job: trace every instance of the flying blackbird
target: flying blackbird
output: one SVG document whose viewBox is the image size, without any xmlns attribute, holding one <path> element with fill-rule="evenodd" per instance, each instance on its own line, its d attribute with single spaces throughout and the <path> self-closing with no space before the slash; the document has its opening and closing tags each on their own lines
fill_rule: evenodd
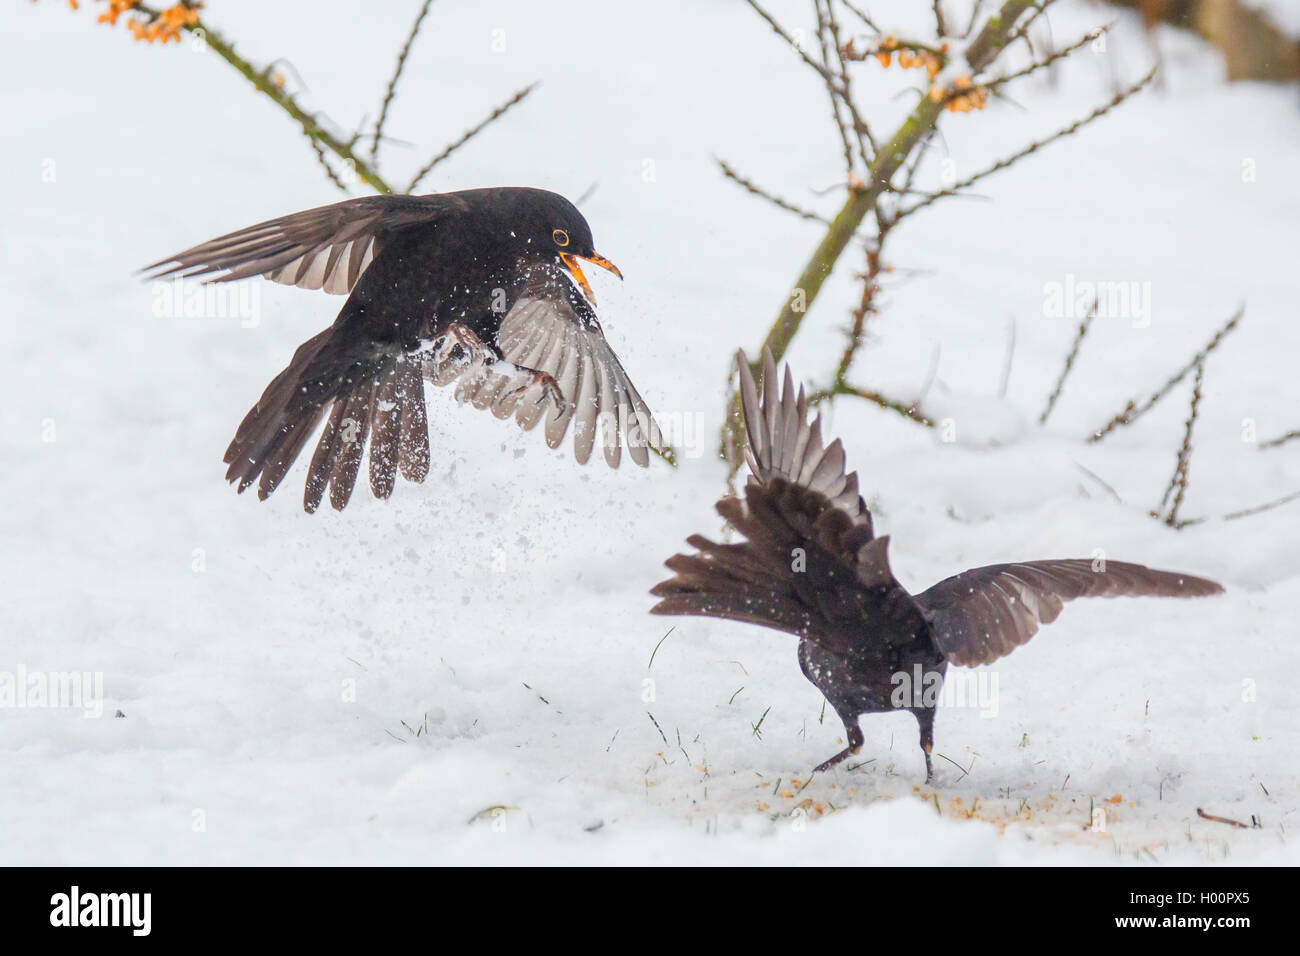
<svg viewBox="0 0 1300 956">
<path fill-rule="evenodd" d="M 369 437 L 369 480 L 375 497 L 389 497 L 398 471 L 409 481 L 423 481 L 430 465 L 423 378 L 440 385 L 457 382 L 457 398 L 531 429 L 546 415 L 545 441 L 556 448 L 573 422 L 575 459 L 584 464 L 592 451 L 599 422 L 606 463 L 617 468 L 624 444 L 636 465 L 648 465 L 647 446 L 658 448 L 661 436 L 648 408 L 607 342 L 593 308 L 594 296 L 578 262 L 585 259 L 622 277 L 615 265 L 595 251 L 589 225 L 575 206 L 554 192 L 509 186 L 421 196 L 377 196 L 352 199 L 268 221 L 200 244 L 146 268 L 150 278 L 207 276 L 205 281 L 225 282 L 261 275 L 284 284 L 349 296 L 332 325 L 300 346 L 241 423 L 223 458 L 240 493 L 256 481 L 261 500 L 273 493 L 322 419 L 329 415 L 309 467 L 304 496 L 305 511 L 315 512 L 328 486 L 331 506 L 341 510 L 349 500 Z"/>
<path fill-rule="evenodd" d="M 676 575 L 651 589 L 661 599 L 651 613 L 701 615 L 749 622 L 798 635 L 800 668 L 831 704 L 847 729 L 848 746 L 815 769 L 823 771 L 859 751 L 864 741 L 858 716 L 903 708 L 917 718 L 929 782 L 937 693 L 949 664 L 972 666 L 990 663 L 1030 640 L 1041 624 L 1055 620 L 1066 601 L 1085 596 L 1155 595 L 1188 597 L 1221 593 L 1221 585 L 1205 579 L 1116 561 L 1052 560 L 994 565 L 968 570 L 913 596 L 893 577 L 887 558 L 888 536 L 876 537 L 855 473 L 845 473 L 845 456 L 839 439 L 824 448 L 819 417 L 809 426 L 803 388 L 796 395 L 788 366 L 779 393 L 775 363 L 766 349 L 761 401 L 743 353 L 738 353 L 742 402 L 748 438 L 747 458 L 752 474 L 742 496 L 723 498 L 715 508 L 748 540 L 722 545 L 696 534 L 687 540 L 699 553 L 675 555 L 665 563 Z"/>
</svg>

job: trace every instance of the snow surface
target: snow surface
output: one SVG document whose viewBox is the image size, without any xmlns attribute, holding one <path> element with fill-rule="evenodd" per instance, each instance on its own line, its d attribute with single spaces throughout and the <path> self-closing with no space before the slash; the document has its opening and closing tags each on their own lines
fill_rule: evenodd
<svg viewBox="0 0 1300 956">
<path fill-rule="evenodd" d="M 211 53 L 144 47 L 57 2 L 7 5 L 2 46 L 4 387 L 0 410 L 0 670 L 103 672 L 103 718 L 68 708 L 1 709 L 3 863 L 952 863 L 1297 862 L 1297 699 L 1300 502 L 1251 518 L 1172 530 L 1151 518 L 1174 463 L 1190 392 L 1186 384 L 1141 422 L 1093 445 L 1081 438 L 1184 362 L 1243 301 L 1247 317 L 1209 363 L 1184 516 L 1218 516 L 1300 490 L 1300 444 L 1263 452 L 1241 437 L 1249 419 L 1262 440 L 1300 426 L 1297 387 L 1295 89 L 1223 83 L 1220 58 L 1193 38 L 1163 30 L 1164 86 L 960 199 L 927 210 L 893 237 L 894 278 L 856 380 L 905 399 L 916 395 L 939 348 L 932 400 L 956 426 L 953 442 L 877 409 L 842 401 L 831 413 L 906 585 L 917 589 L 970 566 L 1015 559 L 1106 555 L 1217 577 L 1229 593 L 1208 601 L 1082 601 L 997 667 L 997 715 L 957 706 L 939 713 L 935 787 L 925 786 L 914 722 L 906 714 L 868 717 L 859 761 L 808 782 L 808 769 L 841 747 L 842 728 L 798 670 L 791 637 L 733 623 L 649 617 L 650 589 L 690 532 L 718 533 L 723 467 L 710 455 L 734 347 L 754 348 L 820 233 L 723 181 L 714 155 L 797 201 L 833 212 L 839 159 L 818 83 L 739 3 L 540 4 L 436 4 L 393 107 L 386 158 L 398 180 L 525 82 L 545 82 L 519 110 L 439 169 L 429 189 L 524 183 L 580 196 L 600 247 L 628 278 L 593 275 L 607 333 L 653 409 L 696 426 L 681 469 L 578 467 L 564 450 L 430 390 L 431 476 L 381 504 L 360 490 L 345 513 L 301 511 L 302 462 L 268 503 L 225 486 L 220 458 L 235 426 L 297 344 L 332 320 L 341 298 L 256 283 L 257 320 L 155 317 L 153 291 L 132 272 L 163 255 L 240 226 L 337 199 L 296 128 Z M 417 5 L 215 0 L 204 13 L 259 63 L 283 56 L 309 86 L 304 100 L 348 129 L 371 114 Z M 944 139 L 958 178 L 1088 110 L 1147 68 L 1150 44 L 1123 13 L 1104 54 L 1088 51 L 983 113 L 945 118 Z M 1151 322 L 1099 318 L 1049 426 L 1035 424 L 1079 320 L 1044 317 L 1044 288 L 1067 278 L 1151 283 Z M 847 260 L 824 289 L 792 354 L 797 373 L 817 382 L 832 366 L 856 291 Z M 857 81 L 879 131 L 907 110 L 909 75 L 870 64 Z M 1117 15 L 1110 8 L 1070 2 L 1050 16 L 1059 43 Z M 878 20 L 921 29 L 925 4 L 871 3 Z M 1005 397 L 999 395 L 1010 321 L 1017 343 Z M 1244 830 L 1197 818 L 1197 810 L 1260 824 Z M 774 4 L 792 26 L 805 25 L 806 4 Z M 1093 805 L 1106 809 L 1106 832 L 1086 831 Z"/>
</svg>

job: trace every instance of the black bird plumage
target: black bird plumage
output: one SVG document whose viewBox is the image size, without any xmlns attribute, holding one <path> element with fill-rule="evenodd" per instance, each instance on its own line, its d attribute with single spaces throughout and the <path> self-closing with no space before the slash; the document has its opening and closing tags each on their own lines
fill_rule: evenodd
<svg viewBox="0 0 1300 956">
<path fill-rule="evenodd" d="M 659 427 L 603 335 L 579 259 L 622 273 L 595 250 L 589 225 L 574 205 L 554 192 L 508 186 L 423 196 L 378 196 L 353 199 L 264 222 L 195 246 L 146 268 L 154 279 L 175 275 L 221 283 L 260 275 L 284 284 L 349 295 L 333 324 L 301 346 L 244 419 L 226 453 L 227 477 L 241 492 L 256 482 L 262 500 L 276 489 L 323 418 L 325 422 L 305 481 L 304 508 L 314 512 L 329 488 L 331 506 L 341 510 L 349 499 L 369 440 L 369 480 L 375 497 L 389 497 L 397 474 L 419 483 L 431 466 L 423 381 L 457 385 L 457 398 L 531 429 L 545 417 L 546 442 L 556 448 L 573 424 L 575 458 L 585 464 L 600 430 L 605 461 L 617 468 L 623 446 L 637 465 L 648 464 L 648 447 L 660 446 Z"/>
<path fill-rule="evenodd" d="M 676 555 L 665 563 L 676 575 L 651 590 L 660 599 L 652 614 L 708 616 L 748 622 L 798 635 L 801 671 L 825 696 L 845 725 L 849 746 L 816 768 L 822 771 L 858 751 L 864 742 L 859 716 L 905 709 L 917 718 L 929 781 L 937 691 L 949 665 L 974 666 L 991 663 L 1028 641 L 1040 626 L 1056 619 L 1065 601 L 1086 596 L 1152 595 L 1190 597 L 1221 593 L 1221 585 L 1202 578 L 1117 561 L 1051 560 L 994 565 L 968 570 L 913 596 L 895 578 L 888 563 L 888 536 L 875 537 L 871 515 L 859 493 L 857 473 L 847 472 L 840 440 L 823 447 L 820 416 L 809 425 L 803 388 L 796 393 L 788 366 L 781 391 L 771 354 L 765 351 L 761 399 L 742 352 L 738 356 L 750 478 L 741 496 L 723 498 L 715 508 L 747 540 L 722 545 L 696 534 L 687 541 L 698 553 Z"/>
</svg>

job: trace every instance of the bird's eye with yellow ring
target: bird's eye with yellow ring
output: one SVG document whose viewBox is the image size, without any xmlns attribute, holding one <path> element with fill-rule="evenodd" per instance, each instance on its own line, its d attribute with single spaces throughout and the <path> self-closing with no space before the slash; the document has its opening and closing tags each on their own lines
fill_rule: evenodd
<svg viewBox="0 0 1300 956">
<path fill-rule="evenodd" d="M 553 241 L 560 247 L 567 247 L 570 242 L 570 238 L 567 232 L 561 229 L 555 229 L 552 234 Z"/>
</svg>

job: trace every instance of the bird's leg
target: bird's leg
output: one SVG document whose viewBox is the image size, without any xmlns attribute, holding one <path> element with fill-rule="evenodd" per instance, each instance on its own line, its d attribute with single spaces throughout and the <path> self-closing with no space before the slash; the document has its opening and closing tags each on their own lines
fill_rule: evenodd
<svg viewBox="0 0 1300 956">
<path fill-rule="evenodd" d="M 468 327 L 459 323 L 451 323 L 438 338 L 434 340 L 429 350 L 437 372 L 432 378 L 439 384 L 450 379 L 444 373 L 451 365 L 473 370 L 476 376 L 499 376 L 514 383 L 502 399 L 514 400 L 535 385 L 542 388 L 537 404 L 550 398 L 561 415 L 566 409 L 566 400 L 556 379 L 548 373 L 506 361 L 497 347 L 484 341 Z"/>
<path fill-rule="evenodd" d="M 848 746 L 838 753 L 814 768 L 814 772 L 822 772 L 840 763 L 850 756 L 857 754 L 861 749 L 865 739 L 859 726 L 856 715 L 852 718 L 845 721 L 845 725 L 848 739 Z"/>
<path fill-rule="evenodd" d="M 920 745 L 923 750 L 926 768 L 925 784 L 929 784 L 933 776 L 932 760 L 931 756 L 933 748 L 933 731 L 935 712 L 933 708 L 911 711 L 918 721 L 920 732 Z"/>
<path fill-rule="evenodd" d="M 512 378 L 522 376 L 523 380 L 502 397 L 507 400 L 514 400 L 535 385 L 540 386 L 542 390 L 537 402 L 539 405 L 549 397 L 554 403 L 558 414 L 563 414 L 567 407 L 567 402 L 556 379 L 548 373 L 509 363 L 500 359 L 495 365 L 506 367 Z"/>
<path fill-rule="evenodd" d="M 452 323 L 429 345 L 427 350 L 432 362 L 434 374 L 427 376 L 442 385 L 453 377 L 445 374 L 451 367 L 458 366 L 462 368 L 484 367 L 490 354 L 489 347 L 468 327 L 459 323 Z"/>
</svg>

